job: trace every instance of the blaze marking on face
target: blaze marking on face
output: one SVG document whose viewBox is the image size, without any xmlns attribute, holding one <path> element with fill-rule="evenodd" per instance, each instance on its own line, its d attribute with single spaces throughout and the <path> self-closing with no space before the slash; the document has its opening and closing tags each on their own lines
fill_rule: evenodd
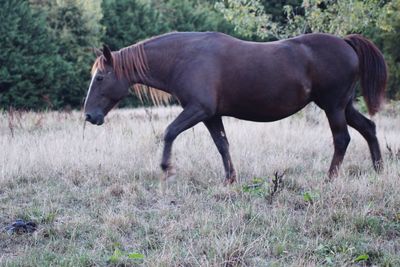
<svg viewBox="0 0 400 267">
<path fill-rule="evenodd" d="M 86 109 L 87 100 L 88 100 L 91 90 L 93 83 L 97 74 L 97 69 L 96 69 L 93 74 L 92 79 L 89 86 L 88 92 L 86 96 L 84 105 L 84 109 Z"/>
<path fill-rule="evenodd" d="M 311 88 L 307 86 L 304 86 L 303 89 L 306 95 L 309 95 L 311 91 Z"/>
</svg>

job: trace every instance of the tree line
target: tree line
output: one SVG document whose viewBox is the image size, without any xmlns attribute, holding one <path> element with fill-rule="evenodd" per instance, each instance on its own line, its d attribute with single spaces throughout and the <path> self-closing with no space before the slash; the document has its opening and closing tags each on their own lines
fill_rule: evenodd
<svg viewBox="0 0 400 267">
<path fill-rule="evenodd" d="M 316 31 L 330 32 L 341 35 L 352 32 L 360 32 L 373 40 L 384 52 L 389 65 L 391 79 L 389 83 L 388 97 L 400 100 L 400 39 L 398 35 L 400 28 L 400 0 L 386 1 L 370 0 L 366 1 L 278 0 L 264 1 L 256 0 L 126 0 L 0 0 L 0 34 L 1 38 L 0 59 L 0 110 L 10 108 L 35 110 L 52 109 L 75 109 L 81 107 L 90 79 L 90 69 L 95 57 L 91 49 L 105 43 L 114 51 L 149 37 L 171 31 L 218 31 L 249 40 L 266 41 L 292 36 L 301 33 Z M 133 96 L 121 105 L 141 105 L 140 101 Z"/>
</svg>

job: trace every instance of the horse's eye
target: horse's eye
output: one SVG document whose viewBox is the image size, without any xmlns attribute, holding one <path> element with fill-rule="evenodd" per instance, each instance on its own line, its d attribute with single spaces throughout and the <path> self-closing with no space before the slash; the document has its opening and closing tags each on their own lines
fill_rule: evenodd
<svg viewBox="0 0 400 267">
<path fill-rule="evenodd" d="M 97 76 L 96 79 L 98 81 L 102 81 L 103 80 L 103 76 Z"/>
</svg>

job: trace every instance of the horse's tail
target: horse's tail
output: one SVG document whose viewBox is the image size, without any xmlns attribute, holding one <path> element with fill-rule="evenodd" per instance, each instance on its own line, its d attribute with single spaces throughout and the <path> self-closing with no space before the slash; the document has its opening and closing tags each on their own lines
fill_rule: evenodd
<svg viewBox="0 0 400 267">
<path fill-rule="evenodd" d="M 355 51 L 359 59 L 360 81 L 363 95 L 367 105 L 368 109 L 370 115 L 374 115 L 379 110 L 384 98 L 384 93 L 387 81 L 387 67 L 383 56 L 381 52 L 371 41 L 360 35 L 356 34 L 352 34 L 345 37 L 344 39 Z"/>
</svg>

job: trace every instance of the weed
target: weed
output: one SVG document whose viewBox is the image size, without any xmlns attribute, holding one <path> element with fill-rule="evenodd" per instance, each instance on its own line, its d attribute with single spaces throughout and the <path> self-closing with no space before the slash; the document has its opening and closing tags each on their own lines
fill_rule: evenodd
<svg viewBox="0 0 400 267">
<path fill-rule="evenodd" d="M 388 152 L 389 158 L 392 160 L 400 160 L 400 149 L 396 149 L 391 146 L 386 142 L 386 148 Z"/>
</svg>

